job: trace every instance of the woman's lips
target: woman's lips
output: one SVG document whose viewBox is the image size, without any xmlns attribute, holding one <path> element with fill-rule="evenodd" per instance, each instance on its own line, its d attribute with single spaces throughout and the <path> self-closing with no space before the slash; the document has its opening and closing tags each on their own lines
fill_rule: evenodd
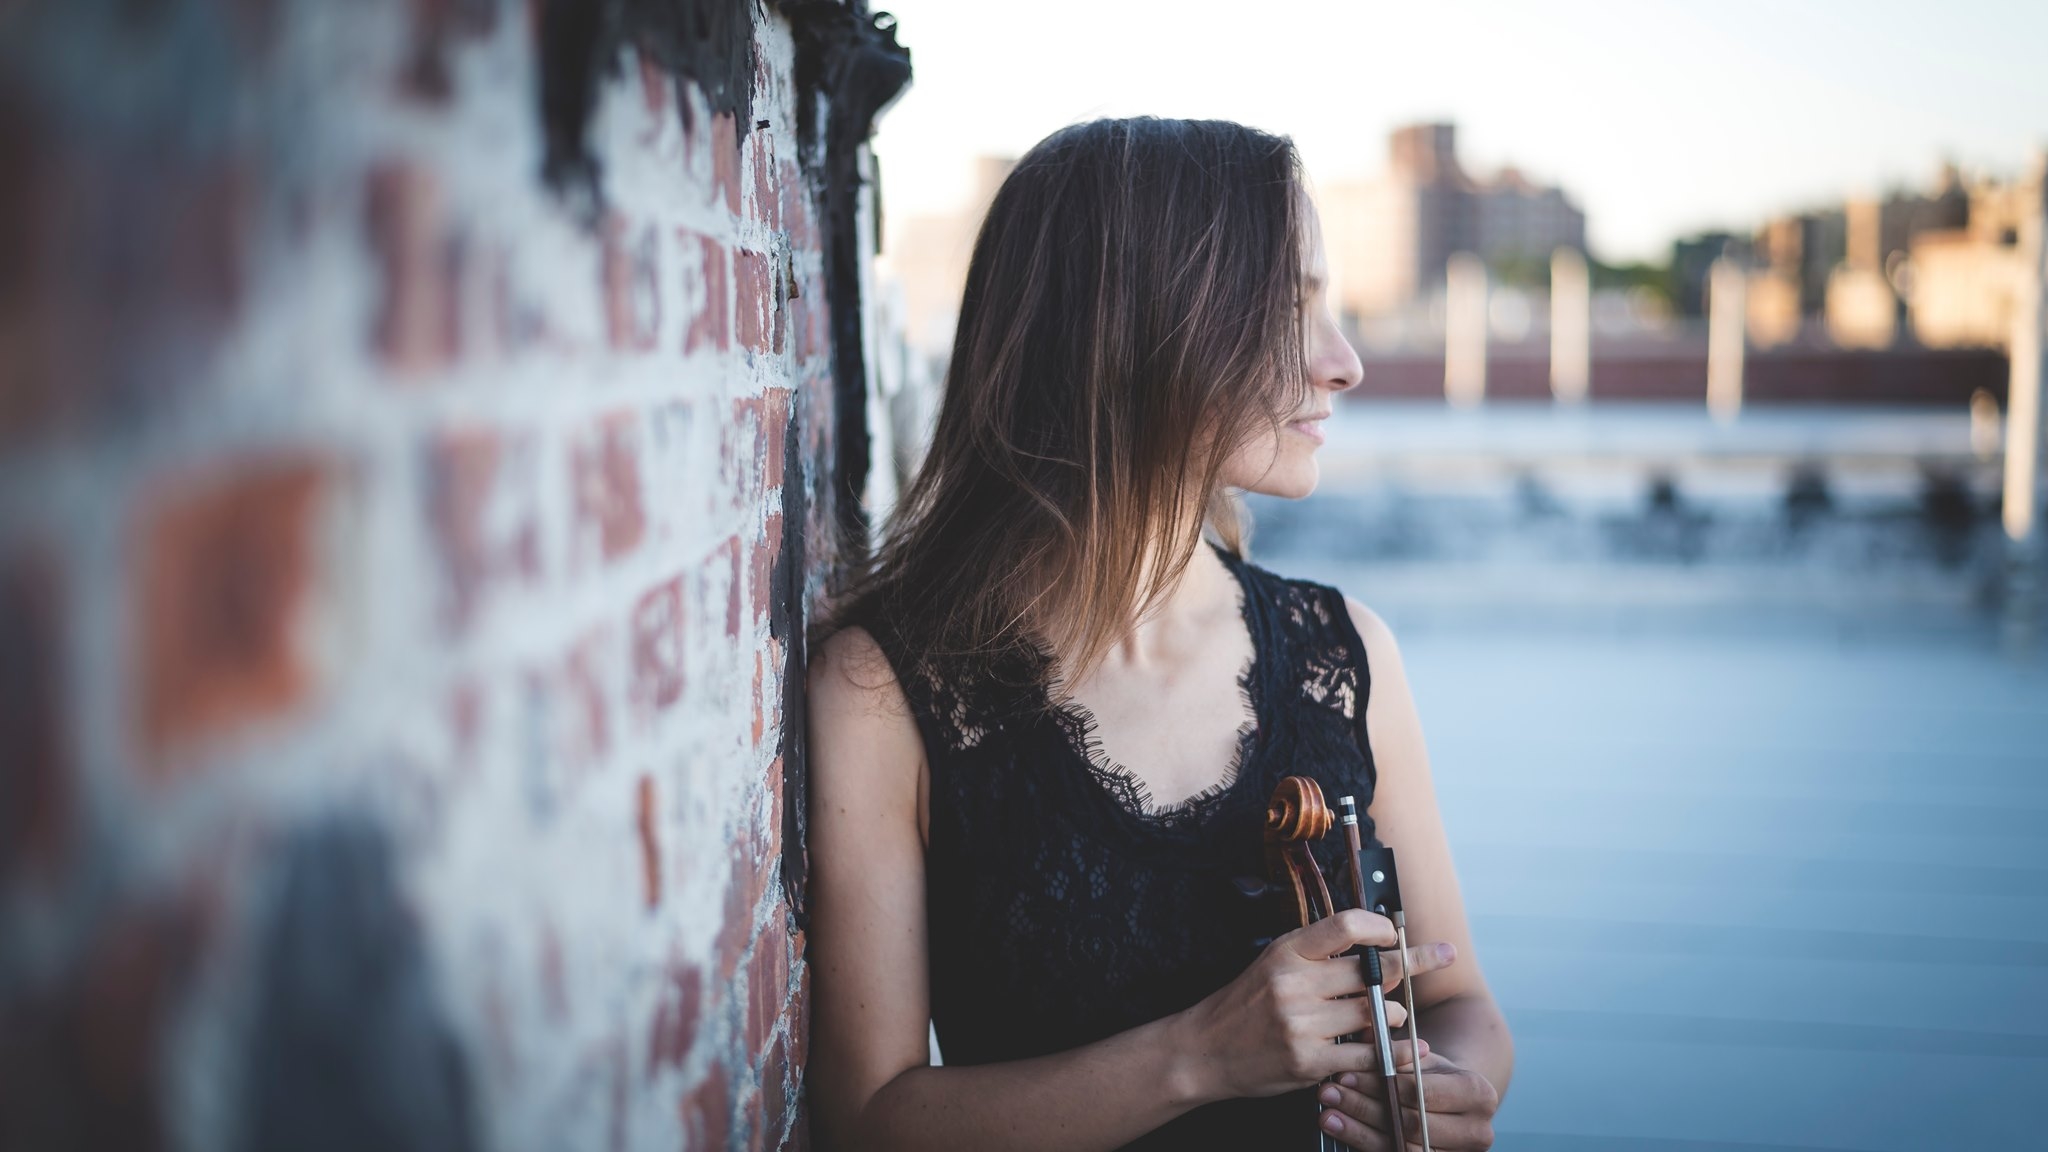
<svg viewBox="0 0 2048 1152">
<path fill-rule="evenodd" d="M 1325 441 L 1325 434 L 1321 424 L 1322 417 L 1312 417 L 1291 422 L 1288 427 L 1320 444 Z"/>
</svg>

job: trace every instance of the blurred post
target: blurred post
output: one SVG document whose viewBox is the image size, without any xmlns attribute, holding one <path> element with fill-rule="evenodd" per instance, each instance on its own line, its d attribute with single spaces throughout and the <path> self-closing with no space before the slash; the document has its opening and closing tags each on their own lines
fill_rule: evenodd
<svg viewBox="0 0 2048 1152">
<path fill-rule="evenodd" d="M 1565 404 L 1579 404 L 1587 400 L 1590 376 L 1590 329 L 1591 295 L 1589 268 L 1584 255 L 1575 248 L 1561 247 L 1554 251 L 1551 263 L 1551 360 L 1550 375 L 1554 401 Z"/>
<path fill-rule="evenodd" d="M 2038 553 L 2038 492 L 2042 476 L 2044 359 L 2048 359 L 2048 152 L 2037 153 L 2025 189 L 2027 199 L 2017 238 L 2022 271 L 2014 295 L 2014 320 L 2009 346 L 2009 377 L 2003 492 L 2003 524 L 2009 543 L 2007 595 L 2008 624 L 2030 634 L 2043 583 Z"/>
<path fill-rule="evenodd" d="M 1708 291 L 1709 333 L 1707 380 L 1707 405 L 1715 419 L 1724 423 L 1737 417 L 1742 404 L 1746 334 L 1747 288 L 1746 271 L 1736 261 L 1724 256 L 1714 261 L 1710 269 Z"/>
<path fill-rule="evenodd" d="M 1456 252 L 1449 259 L 1446 271 L 1446 322 L 1445 389 L 1447 401 L 1454 407 L 1467 408 L 1478 405 L 1485 395 L 1488 328 L 1488 276 L 1482 259 L 1470 252 Z"/>
</svg>

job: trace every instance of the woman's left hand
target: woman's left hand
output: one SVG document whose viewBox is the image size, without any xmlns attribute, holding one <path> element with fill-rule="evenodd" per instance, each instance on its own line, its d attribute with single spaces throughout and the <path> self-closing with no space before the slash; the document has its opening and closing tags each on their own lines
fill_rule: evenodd
<svg viewBox="0 0 2048 1152">
<path fill-rule="evenodd" d="M 1492 1121 L 1500 1100 L 1494 1087 L 1487 1079 L 1425 1047 L 1421 1063 L 1429 1121 L 1430 1146 L 1433 1152 L 1484 1152 L 1494 1144 Z M 1378 1074 L 1356 1075 L 1348 1073 L 1319 1090 L 1319 1100 L 1330 1109 L 1323 1114 L 1324 1128 L 1348 1146 L 1368 1152 L 1393 1152 L 1386 1128 L 1383 1092 Z M 1410 1066 L 1403 1063 L 1397 1074 L 1399 1096 L 1403 1104 L 1403 1126 L 1409 1149 L 1421 1149 L 1415 1082 Z M 1406 1049 L 1406 1043 L 1397 1043 L 1396 1049 Z"/>
</svg>

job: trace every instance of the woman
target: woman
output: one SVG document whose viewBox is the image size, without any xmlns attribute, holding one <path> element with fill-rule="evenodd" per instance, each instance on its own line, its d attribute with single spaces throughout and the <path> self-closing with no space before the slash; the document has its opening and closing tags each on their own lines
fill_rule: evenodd
<svg viewBox="0 0 2048 1152">
<path fill-rule="evenodd" d="M 1144 119 L 1088 122 L 1054 134 L 1023 157 L 996 195 L 973 251 L 942 407 L 925 463 L 811 668 L 812 1113 L 825 1147 L 892 1149 L 1306 1148 L 1317 1123 L 1350 1148 L 1387 1147 L 1372 1046 L 1332 1041 L 1368 1029 L 1353 944 L 1394 945 L 1387 919 L 1355 910 L 1276 937 L 1269 902 L 1256 897 L 1264 803 L 1281 775 L 1306 775 L 1369 806 L 1366 831 L 1398 851 L 1413 951 L 1433 1147 L 1483 1150 L 1513 1059 L 1506 1026 L 1477 967 L 1395 638 L 1371 610 L 1323 586 L 1283 579 L 1246 563 L 1233 491 L 1301 498 L 1315 487 L 1321 420 L 1361 372 L 1329 309 L 1321 237 L 1291 142 L 1230 123 Z M 944 1065 L 930 1065 L 926 1023 L 935 1028 Z"/>
</svg>

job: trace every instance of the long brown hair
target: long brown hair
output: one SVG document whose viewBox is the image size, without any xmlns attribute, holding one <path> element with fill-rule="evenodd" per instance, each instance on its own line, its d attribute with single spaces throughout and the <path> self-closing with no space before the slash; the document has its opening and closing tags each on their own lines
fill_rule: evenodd
<svg viewBox="0 0 2048 1152">
<path fill-rule="evenodd" d="M 1291 141 L 1232 122 L 1148 118 L 1095 120 L 1054 132 L 1020 159 L 993 199 L 974 245 L 940 411 L 921 469 L 892 514 L 880 547 L 850 587 L 847 623 L 882 612 L 913 657 L 978 657 L 1033 644 L 1060 656 L 1068 681 L 1087 671 L 1179 579 L 1206 522 L 1228 548 L 1242 552 L 1244 527 L 1220 485 L 1220 469 L 1233 447 L 1290 416 L 1308 389 L 1298 302 L 1306 228 L 1299 161 Z"/>
</svg>

